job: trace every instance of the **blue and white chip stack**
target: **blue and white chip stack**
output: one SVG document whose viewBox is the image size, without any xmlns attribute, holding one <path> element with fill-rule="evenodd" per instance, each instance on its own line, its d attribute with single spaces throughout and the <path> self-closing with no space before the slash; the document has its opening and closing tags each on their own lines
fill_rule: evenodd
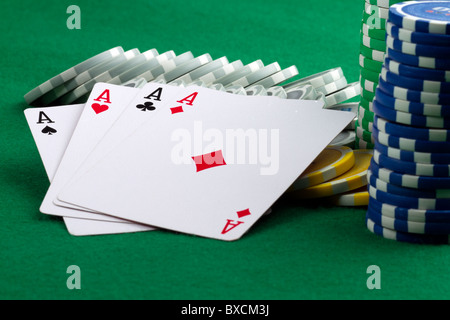
<svg viewBox="0 0 450 320">
<path fill-rule="evenodd" d="M 387 238 L 399 241 L 419 243 L 449 244 L 450 224 L 450 1 L 407 1 L 390 6 L 386 30 L 386 41 L 387 49 L 373 104 L 374 120 L 370 125 L 373 133 L 374 143 L 374 155 L 368 173 L 370 200 L 366 216 L 367 228 L 374 233 Z"/>
</svg>

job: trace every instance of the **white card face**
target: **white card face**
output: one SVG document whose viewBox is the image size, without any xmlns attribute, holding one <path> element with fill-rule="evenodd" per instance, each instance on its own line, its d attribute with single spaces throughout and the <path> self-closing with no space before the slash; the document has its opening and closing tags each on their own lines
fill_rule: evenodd
<svg viewBox="0 0 450 320">
<path fill-rule="evenodd" d="M 48 177 L 51 182 L 56 172 L 58 167 L 82 112 L 84 108 L 84 104 L 71 105 L 42 108 L 30 108 L 25 110 L 25 115 L 37 147 Z M 82 219 L 63 217 L 66 226 L 70 234 L 80 236 L 145 231 L 155 230 L 156 229 L 148 226 L 130 223 L 99 221 L 88 219 Z M 45 129 L 49 124 L 53 130 Z"/>
<path fill-rule="evenodd" d="M 129 223 L 113 222 L 101 221 L 89 219 L 81 219 L 75 218 L 63 217 L 68 231 L 71 235 L 78 236 L 101 235 L 111 234 L 130 233 L 158 230 L 154 228 L 147 225 L 143 225 L 134 223 Z"/>
<path fill-rule="evenodd" d="M 156 83 L 149 83 L 144 86 L 124 110 L 119 117 L 107 131 L 103 139 L 97 144 L 95 148 L 83 162 L 76 172 L 74 176 L 80 176 L 89 168 L 99 160 L 102 156 L 110 151 L 123 140 L 132 133 L 144 123 L 152 119 L 155 114 L 165 107 L 166 101 L 169 102 L 175 95 L 179 91 L 179 87 L 168 85 L 163 85 Z M 77 206 L 59 201 L 56 197 L 53 201 L 56 205 L 79 209 Z"/>
<path fill-rule="evenodd" d="M 59 190 L 73 174 L 87 156 L 95 147 L 97 143 L 101 140 L 108 129 L 121 113 L 128 104 L 141 89 L 133 88 L 102 83 L 97 83 L 94 87 L 81 115 L 76 128 L 75 129 L 56 173 L 47 192 L 40 209 L 42 213 L 47 214 L 70 217 L 118 222 L 122 220 L 108 216 L 61 207 L 54 204 L 53 200 Z"/>
<path fill-rule="evenodd" d="M 274 97 L 249 97 L 229 94 L 199 87 L 189 87 L 180 89 L 176 102 L 156 114 L 150 125 L 143 125 L 93 166 L 82 176 L 63 188 L 57 197 L 61 200 L 110 215 L 171 230 L 222 240 L 235 240 L 240 238 L 272 205 L 330 142 L 353 119 L 351 114 L 317 108 L 317 103 L 309 101 L 295 101 L 296 105 Z"/>
<path fill-rule="evenodd" d="M 84 104 L 71 105 L 58 107 L 36 108 L 29 108 L 24 111 L 25 116 L 42 160 L 48 177 L 50 181 L 55 174 L 65 150 L 83 110 Z"/>
<path fill-rule="evenodd" d="M 158 101 L 167 101 L 167 103 L 158 106 L 163 108 L 174 103 L 176 104 L 179 99 L 176 93 L 180 92 L 179 87 L 157 83 L 148 83 L 145 87 L 135 98 L 108 131 L 103 139 L 99 142 L 94 150 L 85 160 L 72 177 L 68 183 L 77 179 L 84 174 L 90 168 L 98 162 L 116 146 L 130 134 L 136 130 L 140 126 L 152 119 L 155 110 L 142 110 L 145 114 L 136 111 L 141 109 L 135 107 L 145 105 L 146 102 L 155 103 Z M 53 201 L 57 205 L 89 211 L 88 209 L 62 201 L 57 198 Z M 287 101 L 286 105 L 298 105 L 295 101 Z M 249 98 L 252 103 L 257 103 L 258 97 Z M 321 102 L 314 102 L 316 106 L 321 107 Z M 152 125 L 150 122 L 148 125 Z"/>
</svg>

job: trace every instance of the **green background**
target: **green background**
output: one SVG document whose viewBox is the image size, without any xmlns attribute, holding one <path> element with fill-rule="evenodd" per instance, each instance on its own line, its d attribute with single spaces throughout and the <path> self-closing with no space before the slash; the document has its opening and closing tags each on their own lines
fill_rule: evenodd
<svg viewBox="0 0 450 320">
<path fill-rule="evenodd" d="M 263 218 L 239 241 L 225 242 L 163 231 L 84 237 L 75 237 L 68 234 L 61 219 L 41 214 L 39 207 L 49 185 L 44 169 L 23 113 L 27 106 L 23 98 L 25 93 L 56 74 L 100 52 L 119 45 L 126 49 L 139 48 L 142 52 L 155 47 L 160 53 L 172 49 L 177 54 L 190 50 L 197 56 L 209 52 L 214 59 L 226 55 L 230 61 L 240 59 L 246 64 L 260 58 L 266 65 L 277 60 L 283 68 L 294 64 L 299 68 L 301 77 L 340 66 L 349 82 L 358 81 L 359 30 L 364 0 L 285 1 L 211 0 L 181 1 L 11 1 L 2 1 L 0 25 L 1 44 L 1 77 L 0 202 L 0 298 L 5 299 L 336 299 L 446 299 L 450 298 L 449 279 L 450 252 L 447 246 L 414 245 L 387 240 L 372 234 L 365 228 L 365 208 L 341 208 L 319 203 L 308 204 L 282 199 L 276 203 L 271 214 Z M 81 10 L 81 30 L 69 30 L 66 26 L 67 6 L 77 4 Z M 69 290 L 66 286 L 68 265 L 78 265 L 81 269 L 81 290 Z M 366 285 L 369 265 L 378 265 L 381 270 L 381 290 L 369 290 Z"/>
</svg>

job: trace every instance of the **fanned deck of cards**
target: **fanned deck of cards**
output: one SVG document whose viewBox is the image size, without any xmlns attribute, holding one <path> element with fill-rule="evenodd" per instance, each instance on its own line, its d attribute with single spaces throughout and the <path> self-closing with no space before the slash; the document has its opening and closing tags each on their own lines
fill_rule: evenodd
<svg viewBox="0 0 450 320">
<path fill-rule="evenodd" d="M 285 99 L 274 95 L 242 95 L 183 81 L 177 82 L 175 77 L 170 82 L 135 79 L 132 86 L 100 82 L 94 84 L 85 103 L 61 106 L 28 108 L 25 114 L 51 183 L 40 208 L 41 213 L 63 217 L 70 234 L 87 235 L 147 231 L 163 229 L 203 237 L 229 241 L 240 239 L 271 207 L 313 161 L 354 119 L 355 113 L 324 109 L 322 102 L 317 100 Z"/>
</svg>

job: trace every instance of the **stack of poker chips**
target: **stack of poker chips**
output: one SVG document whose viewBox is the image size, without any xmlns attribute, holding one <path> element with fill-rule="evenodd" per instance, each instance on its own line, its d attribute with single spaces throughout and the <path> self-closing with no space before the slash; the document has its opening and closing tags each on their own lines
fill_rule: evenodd
<svg viewBox="0 0 450 320">
<path fill-rule="evenodd" d="M 369 194 L 367 190 L 367 183 L 368 170 L 373 154 L 373 150 L 363 150 L 365 149 L 354 150 L 345 146 L 328 146 L 321 153 L 292 185 L 287 192 L 288 197 L 295 200 L 309 200 L 313 201 L 319 199 L 320 202 L 330 204 L 337 206 L 368 206 Z"/>
<path fill-rule="evenodd" d="M 377 88 L 386 50 L 386 31 L 389 9 L 391 5 L 401 2 L 401 0 L 365 0 L 361 27 L 360 40 L 360 53 L 359 57 L 360 73 L 361 96 L 358 111 L 358 120 L 356 128 L 356 140 L 355 144 L 356 148 L 374 149 L 374 142 L 371 128 L 369 123 L 373 123 L 373 101 L 375 97 L 375 90 Z"/>
<path fill-rule="evenodd" d="M 85 102 L 95 84 L 100 82 L 127 86 L 140 87 L 149 82 L 157 82 L 183 86 L 192 84 L 237 94 L 277 96 L 281 98 L 286 98 L 286 92 L 279 84 L 283 83 L 299 74 L 296 65 L 281 69 L 277 61 L 266 65 L 259 59 L 244 65 L 241 60 L 229 61 L 226 56 L 214 59 L 207 52 L 196 57 L 189 51 L 178 55 L 172 50 L 160 54 L 155 48 L 142 52 L 136 48 L 124 51 L 122 47 L 118 46 L 98 54 L 72 67 L 48 80 L 26 94 L 24 98 L 27 103 L 32 106 L 44 106 L 65 105 Z M 297 97 L 319 100 L 323 98 L 313 91 Z"/>
<path fill-rule="evenodd" d="M 122 47 L 118 46 L 100 53 L 68 69 L 39 85 L 24 96 L 25 100 L 29 105 L 41 107 L 85 103 L 94 85 L 100 82 L 140 88 L 149 82 L 157 82 L 180 86 L 195 85 L 241 95 L 275 96 L 282 99 L 313 100 L 321 101 L 324 108 L 332 108 L 336 110 L 347 111 L 355 113 L 354 121 L 333 140 L 329 145 L 344 146 L 354 146 L 357 103 L 347 101 L 360 96 L 360 86 L 358 80 L 349 84 L 340 66 L 289 82 L 300 73 L 295 65 L 282 69 L 277 61 L 266 65 L 259 59 L 247 64 L 240 60 L 230 61 L 225 56 L 214 59 L 207 53 L 196 57 L 189 51 L 177 55 L 171 50 L 160 54 L 155 48 L 142 52 L 136 48 L 125 51 Z"/>
<path fill-rule="evenodd" d="M 390 239 L 407 242 L 440 244 L 448 242 L 450 231 L 450 1 L 409 1 L 390 6 L 386 29 L 386 37 L 387 51 L 373 102 L 373 122 L 368 122 L 373 134 L 374 142 L 374 154 L 368 172 L 368 189 L 370 197 L 366 216 L 367 228 L 374 233 Z"/>
<path fill-rule="evenodd" d="M 340 67 L 335 68 L 302 78 L 292 82 L 288 82 L 300 73 L 295 65 L 282 69 L 277 61 L 266 65 L 259 59 L 247 64 L 240 60 L 230 61 L 225 56 L 214 59 L 207 53 L 196 57 L 189 51 L 178 55 L 172 50 L 160 54 L 155 48 L 142 52 L 136 48 L 125 51 L 122 47 L 118 46 L 100 53 L 68 69 L 39 85 L 24 96 L 25 100 L 29 105 L 41 107 L 82 103 L 86 101 L 94 85 L 100 82 L 139 88 L 149 82 L 158 82 L 181 86 L 195 85 L 242 95 L 276 96 L 285 99 L 318 100 L 322 102 L 325 109 L 337 106 L 359 95 L 359 82 L 348 83 Z"/>
</svg>

